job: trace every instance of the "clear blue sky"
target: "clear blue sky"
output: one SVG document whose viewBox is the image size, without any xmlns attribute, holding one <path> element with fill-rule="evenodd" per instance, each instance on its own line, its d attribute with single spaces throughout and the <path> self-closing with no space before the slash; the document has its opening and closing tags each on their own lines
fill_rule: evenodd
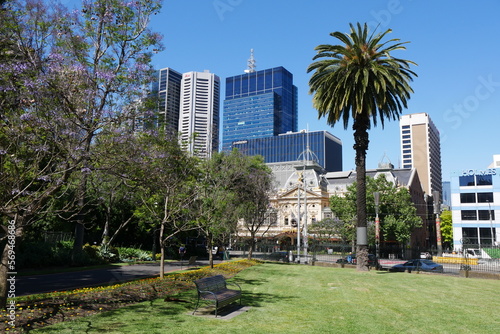
<svg viewBox="0 0 500 334">
<path fill-rule="evenodd" d="M 315 54 L 314 47 L 320 44 L 334 44 L 338 41 L 328 35 L 332 31 L 348 32 L 349 23 L 366 22 L 382 31 L 390 28 L 394 31 L 387 36 L 409 42 L 406 51 L 398 51 L 394 56 L 415 61 L 419 65 L 412 69 L 419 75 L 412 85 L 415 91 L 404 114 L 427 112 L 441 133 L 443 180 L 450 180 L 450 173 L 467 169 L 484 169 L 491 163 L 493 154 L 500 154 L 500 18 L 500 1 L 494 0 L 472 1 L 362 0 L 352 1 L 313 0 L 164 0 L 162 12 L 153 17 L 152 29 L 164 35 L 165 51 L 157 54 L 153 60 L 156 68 L 170 67 L 181 72 L 209 70 L 219 76 L 222 82 L 221 111 L 226 77 L 241 74 L 246 67 L 251 47 L 255 50 L 258 70 L 284 65 L 294 76 L 294 83 L 298 88 L 299 112 L 299 129 L 326 130 L 343 140 L 343 170 L 355 168 L 352 129 L 344 130 L 342 123 L 330 128 L 324 119 L 318 119 L 317 112 L 312 106 L 312 97 L 308 93 L 308 81 L 310 77 L 306 70 Z M 375 128 L 370 131 L 370 144 L 367 156 L 367 168 L 376 168 L 385 153 L 397 168 L 400 164 L 399 121 L 386 122 L 385 128 Z M 62 0 L 70 5 L 74 0 Z"/>
</svg>

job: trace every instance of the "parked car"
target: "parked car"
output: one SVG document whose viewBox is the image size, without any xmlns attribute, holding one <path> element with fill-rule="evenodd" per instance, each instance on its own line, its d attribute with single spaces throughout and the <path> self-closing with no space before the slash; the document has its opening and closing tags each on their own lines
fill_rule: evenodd
<svg viewBox="0 0 500 334">
<path fill-rule="evenodd" d="M 285 251 L 278 251 L 280 252 L 275 252 L 271 253 L 268 257 L 268 259 L 272 261 L 276 261 L 288 263 L 289 261 L 289 253 Z"/>
<path fill-rule="evenodd" d="M 389 270 L 394 271 L 398 271 L 402 272 L 407 271 L 417 271 L 436 272 L 443 273 L 443 266 L 434 262 L 430 260 L 424 259 L 414 259 L 406 262 L 402 264 L 396 264 Z"/>
</svg>

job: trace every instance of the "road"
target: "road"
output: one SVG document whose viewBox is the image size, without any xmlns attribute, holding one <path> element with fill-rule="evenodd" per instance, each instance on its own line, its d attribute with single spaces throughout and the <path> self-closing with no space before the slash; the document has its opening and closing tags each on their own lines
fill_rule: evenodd
<svg viewBox="0 0 500 334">
<path fill-rule="evenodd" d="M 117 266 L 109 268 L 105 268 L 71 272 L 52 274 L 29 276 L 17 276 L 15 283 L 16 296 L 22 296 L 26 295 L 68 290 L 92 286 L 107 285 L 143 278 L 159 276 L 160 267 L 158 263 L 153 264 L 148 264 Z M 495 261 L 475 266 L 472 270 L 477 271 L 500 272 L 500 262 Z M 187 268 L 187 261 L 181 262 L 169 262 L 165 263 L 165 272 L 171 272 Z M 460 266 L 455 264 L 444 264 L 445 273 L 455 274 L 459 273 Z M 335 262 L 336 258 L 329 255 L 318 255 L 316 260 L 327 262 Z M 381 262 L 386 261 L 385 265 L 389 267 L 397 262 L 404 262 L 404 260 L 381 260 Z M 208 265 L 208 260 L 197 260 L 195 266 L 203 266 Z M 257 257 L 262 254 L 253 254 Z M 218 260 L 214 263 L 219 263 L 222 261 Z M 233 256 L 238 252 L 232 252 Z"/>
<path fill-rule="evenodd" d="M 107 285 L 143 278 L 159 276 L 160 268 L 159 263 L 153 264 L 143 264 L 118 266 L 110 268 L 105 268 L 62 273 L 28 276 L 17 276 L 15 283 L 16 296 L 22 296 L 26 295 L 68 290 L 92 286 Z M 187 269 L 187 261 L 181 262 L 171 262 L 165 263 L 165 272 L 177 271 L 183 269 Z M 195 265 L 200 266 L 208 265 L 208 260 L 198 260 Z M 214 261 L 214 263 L 219 263 L 222 261 Z"/>
</svg>

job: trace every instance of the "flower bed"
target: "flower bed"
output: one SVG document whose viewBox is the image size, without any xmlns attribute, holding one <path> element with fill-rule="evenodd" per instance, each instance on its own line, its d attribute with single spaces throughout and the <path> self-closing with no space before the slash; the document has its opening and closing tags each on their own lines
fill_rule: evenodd
<svg viewBox="0 0 500 334">
<path fill-rule="evenodd" d="M 187 272 L 181 272 L 168 275 L 163 279 L 157 278 L 150 278 L 109 286 L 95 287 L 21 297 L 15 299 L 15 321 L 11 322 L 9 310 L 3 308 L 1 318 L 0 331 L 10 333 L 22 333 L 34 328 L 38 328 L 79 317 L 87 316 L 102 312 L 145 301 L 164 298 L 195 287 L 193 281 L 199 278 L 221 274 L 228 278 L 232 277 L 240 271 L 260 262 L 253 260 L 237 260 L 214 265 L 214 268 L 205 267 Z"/>
</svg>

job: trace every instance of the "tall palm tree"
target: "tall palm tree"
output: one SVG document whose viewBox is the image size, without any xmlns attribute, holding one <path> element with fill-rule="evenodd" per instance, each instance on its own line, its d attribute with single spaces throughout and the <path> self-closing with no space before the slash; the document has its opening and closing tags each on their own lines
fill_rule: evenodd
<svg viewBox="0 0 500 334">
<path fill-rule="evenodd" d="M 376 127 L 378 118 L 383 128 L 385 118 L 395 120 L 401 115 L 403 107 L 407 109 L 407 103 L 413 91 L 409 84 L 416 74 L 409 69 L 410 64 L 417 65 L 412 61 L 395 58 L 389 54 L 393 51 L 406 49 L 404 45 L 409 42 L 402 42 L 398 39 L 391 39 L 385 42 L 380 42 L 391 29 L 379 34 L 369 34 L 367 24 L 362 25 L 358 22 L 357 25 L 350 24 L 350 33 L 334 32 L 329 34 L 340 41 L 343 45 L 335 45 L 323 44 L 316 47 L 317 54 L 313 57 L 314 62 L 308 67 L 308 73 L 314 71 L 309 81 L 310 91 L 313 96 L 313 105 L 318 111 L 318 118 L 326 117 L 328 124 L 332 126 L 341 119 L 346 130 L 351 117 L 353 122 L 356 157 L 355 158 L 357 178 L 357 270 L 367 270 L 368 258 L 368 248 L 366 228 L 366 153 L 369 143 L 368 132 L 372 124 Z"/>
</svg>

